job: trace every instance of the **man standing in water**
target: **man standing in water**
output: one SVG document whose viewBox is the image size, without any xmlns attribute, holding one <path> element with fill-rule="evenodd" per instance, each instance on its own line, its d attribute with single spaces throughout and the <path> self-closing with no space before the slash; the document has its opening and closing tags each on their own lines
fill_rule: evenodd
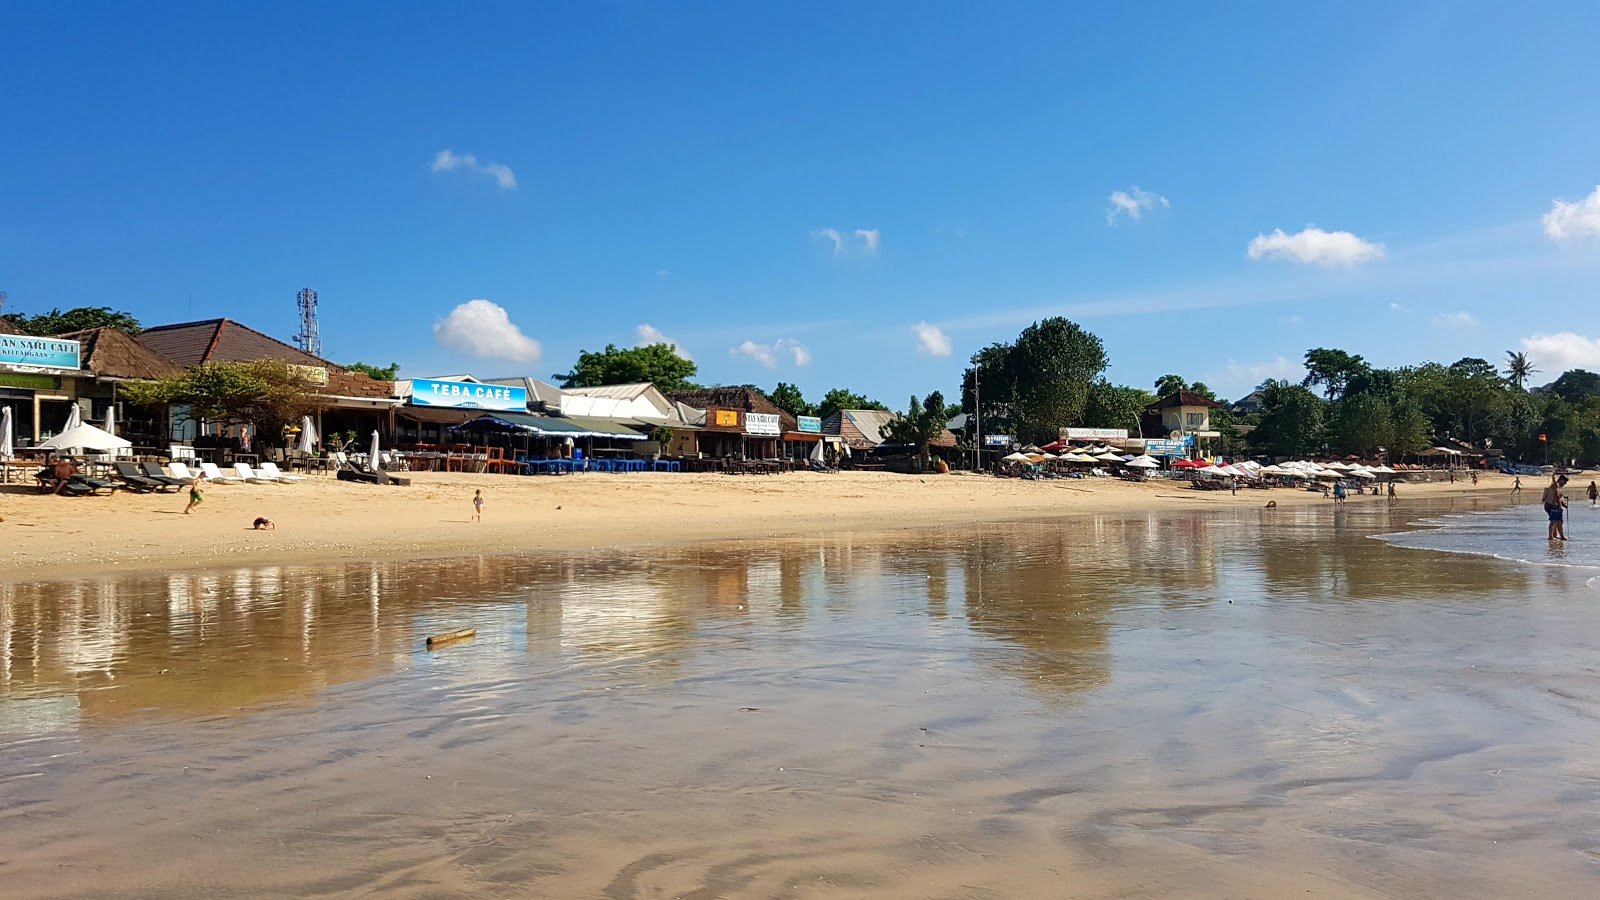
<svg viewBox="0 0 1600 900">
<path fill-rule="evenodd" d="M 1587 490 L 1587 495 L 1591 504 L 1591 508 L 1600 508 L 1600 487 L 1593 479 Z"/>
<path fill-rule="evenodd" d="M 1561 490 L 1567 483 L 1566 475 L 1553 478 L 1551 484 L 1546 487 L 1541 500 L 1549 519 L 1549 540 L 1567 541 L 1564 528 L 1564 513 L 1566 502 Z"/>
</svg>

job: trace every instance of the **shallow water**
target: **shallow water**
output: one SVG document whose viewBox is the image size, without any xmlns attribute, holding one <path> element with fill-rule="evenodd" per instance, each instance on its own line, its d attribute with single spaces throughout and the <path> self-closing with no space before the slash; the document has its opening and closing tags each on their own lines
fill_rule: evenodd
<svg viewBox="0 0 1600 900">
<path fill-rule="evenodd" d="M 1594 897 L 1600 888 L 1599 624 L 1588 571 L 1410 549 L 1370 538 L 1427 518 L 1480 511 L 1481 500 L 1454 505 L 1257 510 L 607 553 L 587 560 L 532 557 L 238 570 L 0 587 L 0 888 L 5 898 L 301 896 L 476 897 Z M 426 635 L 476 626 L 478 639 L 429 653 Z"/>
</svg>

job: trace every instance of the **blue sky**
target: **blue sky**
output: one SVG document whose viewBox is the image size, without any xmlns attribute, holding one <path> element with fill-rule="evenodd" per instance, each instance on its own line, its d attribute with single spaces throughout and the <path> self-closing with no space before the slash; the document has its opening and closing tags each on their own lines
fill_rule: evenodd
<svg viewBox="0 0 1600 900">
<path fill-rule="evenodd" d="M 305 285 L 320 292 L 325 355 L 337 361 L 401 362 L 407 374 L 549 375 L 567 369 L 580 348 L 636 344 L 645 325 L 679 342 L 709 382 L 799 383 L 811 395 L 845 384 L 895 404 L 935 388 L 954 395 L 966 357 L 1045 315 L 1066 314 L 1106 340 L 1115 381 L 1143 385 L 1171 370 L 1238 397 L 1264 376 L 1293 377 L 1305 348 L 1337 345 L 1384 365 L 1529 349 L 1547 372 L 1600 362 L 1600 117 L 1593 114 L 1600 5 L 1357 3 L 1328 6 L 1151 4 L 635 4 L 1 4 L 0 281 L 14 311 L 111 304 L 153 323 L 226 315 L 286 339 L 296 332 L 294 294 Z"/>
</svg>

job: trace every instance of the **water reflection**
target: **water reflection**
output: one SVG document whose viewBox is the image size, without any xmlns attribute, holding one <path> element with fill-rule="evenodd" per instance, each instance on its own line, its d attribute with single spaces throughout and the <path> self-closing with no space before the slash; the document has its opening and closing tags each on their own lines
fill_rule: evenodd
<svg viewBox="0 0 1600 900">
<path fill-rule="evenodd" d="M 489 678 L 534 659 L 549 668 L 626 666 L 631 680 L 662 685 L 695 673 L 695 653 L 714 642 L 807 639 L 863 631 L 898 646 L 955 648 L 1040 695 L 1069 697 L 1105 684 L 1113 675 L 1111 634 L 1131 609 L 1182 610 L 1242 599 L 1313 601 L 1468 599 L 1523 590 L 1528 572 L 1480 559 L 1403 552 L 1362 537 L 1398 527 L 1417 512 L 1373 505 L 1340 516 L 1331 532 L 1329 510 L 1300 508 L 1219 515 L 1084 518 L 1052 524 L 933 530 L 890 538 L 848 535 L 754 546 L 703 546 L 647 554 L 605 553 L 583 558 L 506 557 L 308 567 L 284 566 L 0 586 L 0 730 L 104 724 L 139 715 L 226 715 L 268 704 L 302 704 L 327 687 L 431 665 L 420 644 L 428 633 L 477 626 L 479 644 L 452 663 L 451 678 Z"/>
</svg>

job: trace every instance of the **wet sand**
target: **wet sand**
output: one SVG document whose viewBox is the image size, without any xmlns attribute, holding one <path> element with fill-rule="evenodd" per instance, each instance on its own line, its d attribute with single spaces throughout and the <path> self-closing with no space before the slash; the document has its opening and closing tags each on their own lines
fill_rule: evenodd
<svg viewBox="0 0 1600 900">
<path fill-rule="evenodd" d="M 205 502 L 194 515 L 181 515 L 188 498 L 180 493 L 73 498 L 38 495 L 29 485 L 0 486 L 0 580 L 179 569 L 222 562 L 294 563 L 347 560 L 448 558 L 481 553 L 652 546 L 731 538 L 759 539 L 850 530 L 864 531 L 1155 511 L 1264 507 L 1269 499 L 1281 505 L 1331 505 L 1331 501 L 1303 490 L 1241 490 L 1238 495 L 1191 490 L 1185 482 L 1128 483 L 1113 479 L 1030 481 L 966 475 L 924 476 L 849 472 L 749 476 L 658 474 L 527 477 L 415 472 L 411 487 L 377 487 L 318 477 L 293 485 L 212 484 L 205 489 Z M 1508 495 L 1511 479 L 1493 474 L 1475 488 L 1468 482 L 1401 486 L 1402 498 Z M 472 491 L 482 489 L 487 499 L 483 522 L 470 521 Z M 250 522 L 264 515 L 279 525 L 274 532 L 251 532 Z M 1352 496 L 1352 505 L 1387 502 L 1382 497 Z"/>
<path fill-rule="evenodd" d="M 1464 498 L 1443 506 L 1375 504 L 1112 517 L 596 553 L 310 566 L 260 566 L 0 587 L 0 881 L 8 898 L 305 896 L 699 898 L 1592 897 L 1600 890 L 1599 676 L 1590 573 L 1410 550 L 1366 538 L 1421 516 L 1489 504 Z M 424 636 L 467 625 L 478 639 L 429 654 Z"/>
</svg>

